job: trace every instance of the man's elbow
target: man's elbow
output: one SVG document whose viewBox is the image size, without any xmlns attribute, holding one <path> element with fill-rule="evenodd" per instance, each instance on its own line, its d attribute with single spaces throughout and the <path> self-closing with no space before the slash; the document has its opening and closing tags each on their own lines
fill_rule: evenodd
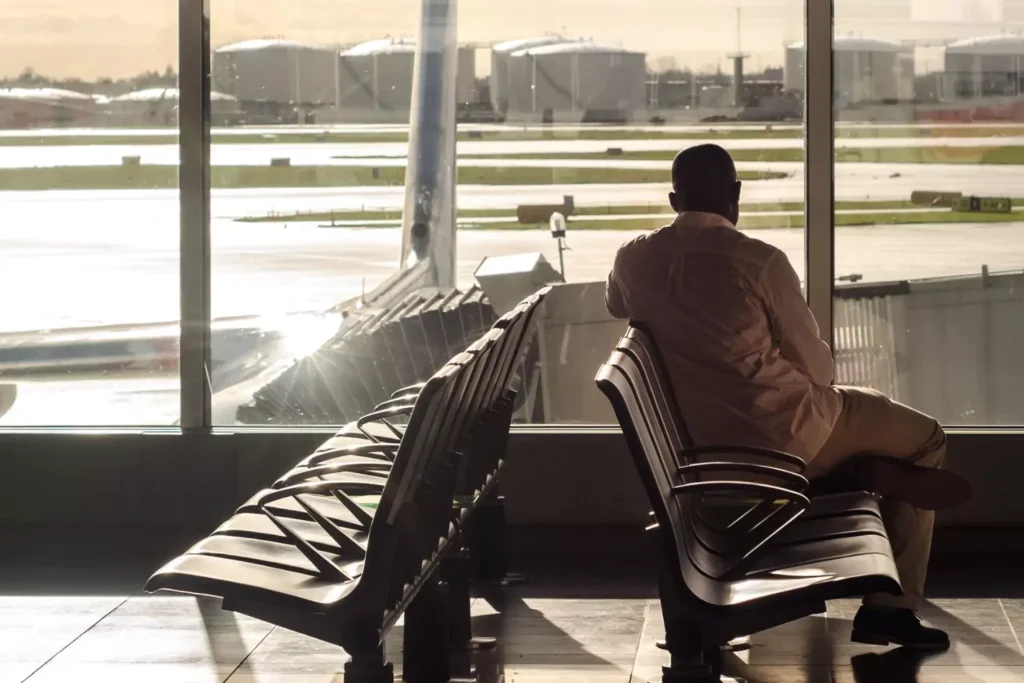
<svg viewBox="0 0 1024 683">
<path fill-rule="evenodd" d="M 630 317 L 621 302 L 617 302 L 606 296 L 605 302 L 607 311 L 613 318 L 620 319 L 627 319 Z"/>
</svg>

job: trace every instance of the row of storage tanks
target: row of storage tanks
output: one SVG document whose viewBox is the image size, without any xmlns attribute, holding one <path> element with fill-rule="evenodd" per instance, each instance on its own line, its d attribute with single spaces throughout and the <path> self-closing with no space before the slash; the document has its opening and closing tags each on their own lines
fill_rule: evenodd
<svg viewBox="0 0 1024 683">
<path fill-rule="evenodd" d="M 407 112 L 411 103 L 415 48 L 412 40 L 384 38 L 345 48 L 315 46 L 283 40 L 251 40 L 222 47 L 214 51 L 212 69 L 213 88 L 234 95 L 241 103 L 266 103 L 289 104 L 311 108 L 330 106 L 338 108 Z M 475 86 L 475 48 L 461 47 L 458 54 L 457 99 L 462 102 L 473 101 Z"/>
<path fill-rule="evenodd" d="M 836 37 L 834 41 L 834 84 L 838 103 L 842 105 L 863 102 L 908 101 L 915 97 L 915 63 L 913 46 L 889 41 L 866 38 Z M 1024 35 L 1001 34 L 956 41 L 944 46 L 944 70 L 942 76 L 942 99 L 950 100 L 1021 94 L 1024 81 Z M 787 46 L 784 73 L 786 90 L 800 91 L 804 90 L 805 58 L 804 44 L 800 42 Z"/>
<path fill-rule="evenodd" d="M 401 39 L 384 39 L 365 42 L 345 49 L 312 46 L 283 40 L 251 40 L 220 48 L 213 55 L 213 115 L 215 123 L 228 123 L 263 105 L 391 112 L 400 119 L 406 117 L 411 103 L 415 42 Z M 626 117 L 646 108 L 646 54 L 583 40 L 546 36 L 498 43 L 491 48 L 490 101 L 496 111 L 510 116 L 573 111 L 585 120 L 588 112 L 618 112 Z M 48 125 L 91 125 L 104 122 L 116 125 L 169 125 L 175 122 L 178 95 L 176 88 L 154 88 L 108 98 L 49 88 L 0 88 L 0 128 Z M 909 101 L 915 97 L 914 46 L 868 38 L 838 37 L 834 39 L 835 96 L 840 106 L 866 102 Z M 953 42 L 945 47 L 942 95 L 945 100 L 1020 95 L 1024 86 L 1024 36 L 1005 34 Z M 476 49 L 462 46 L 458 56 L 457 98 L 462 103 L 476 102 Z M 803 43 L 794 43 L 785 48 L 784 89 L 798 92 L 804 90 L 805 52 Z"/>
<path fill-rule="evenodd" d="M 213 55 L 213 81 L 215 89 L 231 94 L 244 104 L 277 102 L 308 106 L 332 106 L 340 110 L 408 111 L 411 102 L 415 42 L 403 39 L 372 40 L 346 49 L 313 46 L 282 40 L 252 40 L 219 48 Z M 610 110 L 635 111 L 645 107 L 646 55 L 582 40 L 544 37 L 500 43 L 492 48 L 491 98 L 496 110 L 503 112 L 522 112 Z M 459 103 L 477 102 L 476 48 L 465 46 L 459 48 L 456 92 Z"/>
<path fill-rule="evenodd" d="M 307 105 L 331 105 L 342 110 L 367 110 L 407 112 L 411 99 L 415 42 L 383 38 L 340 50 L 278 40 L 252 40 L 221 48 L 214 53 L 214 88 L 234 96 L 241 102 L 277 102 Z M 555 112 L 637 112 L 646 108 L 646 54 L 588 41 L 551 35 L 499 43 L 491 47 L 490 102 L 497 112 L 510 115 Z M 864 37 L 835 37 L 834 44 L 835 91 L 839 106 L 868 102 L 911 101 L 915 94 L 915 46 Z M 1000 35 L 957 41 L 946 46 L 942 93 L 944 100 L 1020 93 L 1024 70 L 1024 36 Z M 459 49 L 457 97 L 462 104 L 476 101 L 476 50 L 470 46 Z M 804 90 L 805 44 L 798 42 L 785 47 L 784 89 L 795 92 Z"/>
<path fill-rule="evenodd" d="M 113 97 L 87 94 L 59 88 L 42 87 L 36 88 L 15 87 L 0 89 L 0 128 L 12 129 L 21 128 L 82 126 L 167 126 L 176 124 L 179 94 L 177 88 L 165 87 L 149 88 Z M 211 92 L 211 118 L 215 125 L 229 124 L 241 118 L 241 107 L 236 97 L 224 93 Z"/>
</svg>

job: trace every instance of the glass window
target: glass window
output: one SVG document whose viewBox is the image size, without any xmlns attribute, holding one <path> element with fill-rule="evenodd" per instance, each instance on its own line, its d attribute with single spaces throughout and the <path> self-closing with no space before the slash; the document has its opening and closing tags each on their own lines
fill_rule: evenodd
<svg viewBox="0 0 1024 683">
<path fill-rule="evenodd" d="M 362 7 L 357 15 L 311 0 L 269 16 L 220 0 L 213 4 L 213 84 L 220 107 L 213 139 L 213 349 L 214 421 L 218 424 L 337 424 L 364 414 L 398 387 L 421 380 L 542 282 L 565 279 L 569 284 L 552 295 L 541 318 L 539 340 L 524 369 L 520 422 L 612 424 L 614 418 L 592 379 L 623 329 L 603 308 L 604 281 L 620 243 L 673 220 L 667 200 L 670 161 L 678 149 L 704 141 L 718 142 L 734 153 L 744 185 L 742 229 L 785 250 L 799 273 L 803 273 L 802 76 L 798 64 L 803 36 L 803 4 L 789 0 L 743 0 L 723 6 L 701 0 L 679 0 L 670 11 L 688 20 L 665 22 L 666 6 L 652 0 L 612 3 L 462 3 L 449 79 L 425 77 L 419 92 L 456 105 L 458 167 L 456 200 L 446 204 L 443 184 L 411 198 L 407 190 L 444 146 L 413 88 L 420 1 Z M 375 297 L 400 265 L 403 211 L 410 236 L 426 201 L 436 216 L 451 209 L 459 228 L 451 278 L 442 273 L 440 288 L 410 289 L 408 295 L 381 307 Z M 567 235 L 561 246 L 548 227 L 555 211 L 567 217 Z M 409 120 L 418 110 L 424 133 L 410 151 Z M 339 311 L 365 295 L 370 304 L 343 318 Z"/>
<path fill-rule="evenodd" d="M 887 2 L 884 17 L 860 3 L 836 4 L 835 73 L 836 112 L 835 141 L 835 272 L 834 332 L 838 382 L 876 388 L 951 425 L 1010 425 L 1024 421 L 1024 371 L 1020 362 L 1021 334 L 1024 329 L 1024 222 L 1017 213 L 1020 206 L 1021 120 L 1020 84 L 1024 39 L 1010 33 L 1019 17 L 1003 16 L 1002 3 L 959 0 L 945 3 Z"/>
<path fill-rule="evenodd" d="M 172 425 L 179 414 L 178 347 L 179 290 L 176 95 L 177 3 L 172 0 L 140 3 L 118 2 L 116 12 L 87 3 L 7 3 L 0 11 L 6 32 L 0 59 L 0 315 L 0 427 Z"/>
</svg>

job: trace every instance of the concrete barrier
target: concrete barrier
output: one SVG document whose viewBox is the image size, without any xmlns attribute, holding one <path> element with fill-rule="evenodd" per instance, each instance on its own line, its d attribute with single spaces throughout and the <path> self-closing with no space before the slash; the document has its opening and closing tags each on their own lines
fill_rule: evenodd
<svg viewBox="0 0 1024 683">
<path fill-rule="evenodd" d="M 574 211 L 574 201 L 573 196 L 564 196 L 562 205 L 519 205 L 517 208 L 517 218 L 520 224 L 543 224 L 547 225 L 550 221 L 552 215 L 557 212 L 568 218 Z"/>
</svg>

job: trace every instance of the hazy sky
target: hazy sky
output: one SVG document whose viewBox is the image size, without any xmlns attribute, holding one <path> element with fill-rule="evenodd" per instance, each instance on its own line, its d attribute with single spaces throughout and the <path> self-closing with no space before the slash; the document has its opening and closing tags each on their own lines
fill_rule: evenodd
<svg viewBox="0 0 1024 683">
<path fill-rule="evenodd" d="M 715 68 L 736 48 L 736 6 L 742 6 L 742 50 L 752 53 L 752 68 L 781 63 L 784 44 L 803 38 L 802 0 L 461 0 L 459 8 L 459 40 L 489 42 L 550 32 L 561 32 L 646 51 L 654 62 L 664 58 L 698 68 Z M 132 75 L 146 69 L 160 69 L 177 62 L 177 0 L 0 0 L 0 26 L 4 26 L 4 44 L 0 52 L 0 75 L 15 75 L 28 65 L 46 75 L 87 77 Z M 345 43 L 384 36 L 415 34 L 420 0 L 211 0 L 213 42 L 218 45 L 253 37 L 278 36 L 313 43 Z M 1002 0 L 837 0 L 837 32 L 886 38 L 956 38 L 1021 26 L 1002 23 Z"/>
</svg>

